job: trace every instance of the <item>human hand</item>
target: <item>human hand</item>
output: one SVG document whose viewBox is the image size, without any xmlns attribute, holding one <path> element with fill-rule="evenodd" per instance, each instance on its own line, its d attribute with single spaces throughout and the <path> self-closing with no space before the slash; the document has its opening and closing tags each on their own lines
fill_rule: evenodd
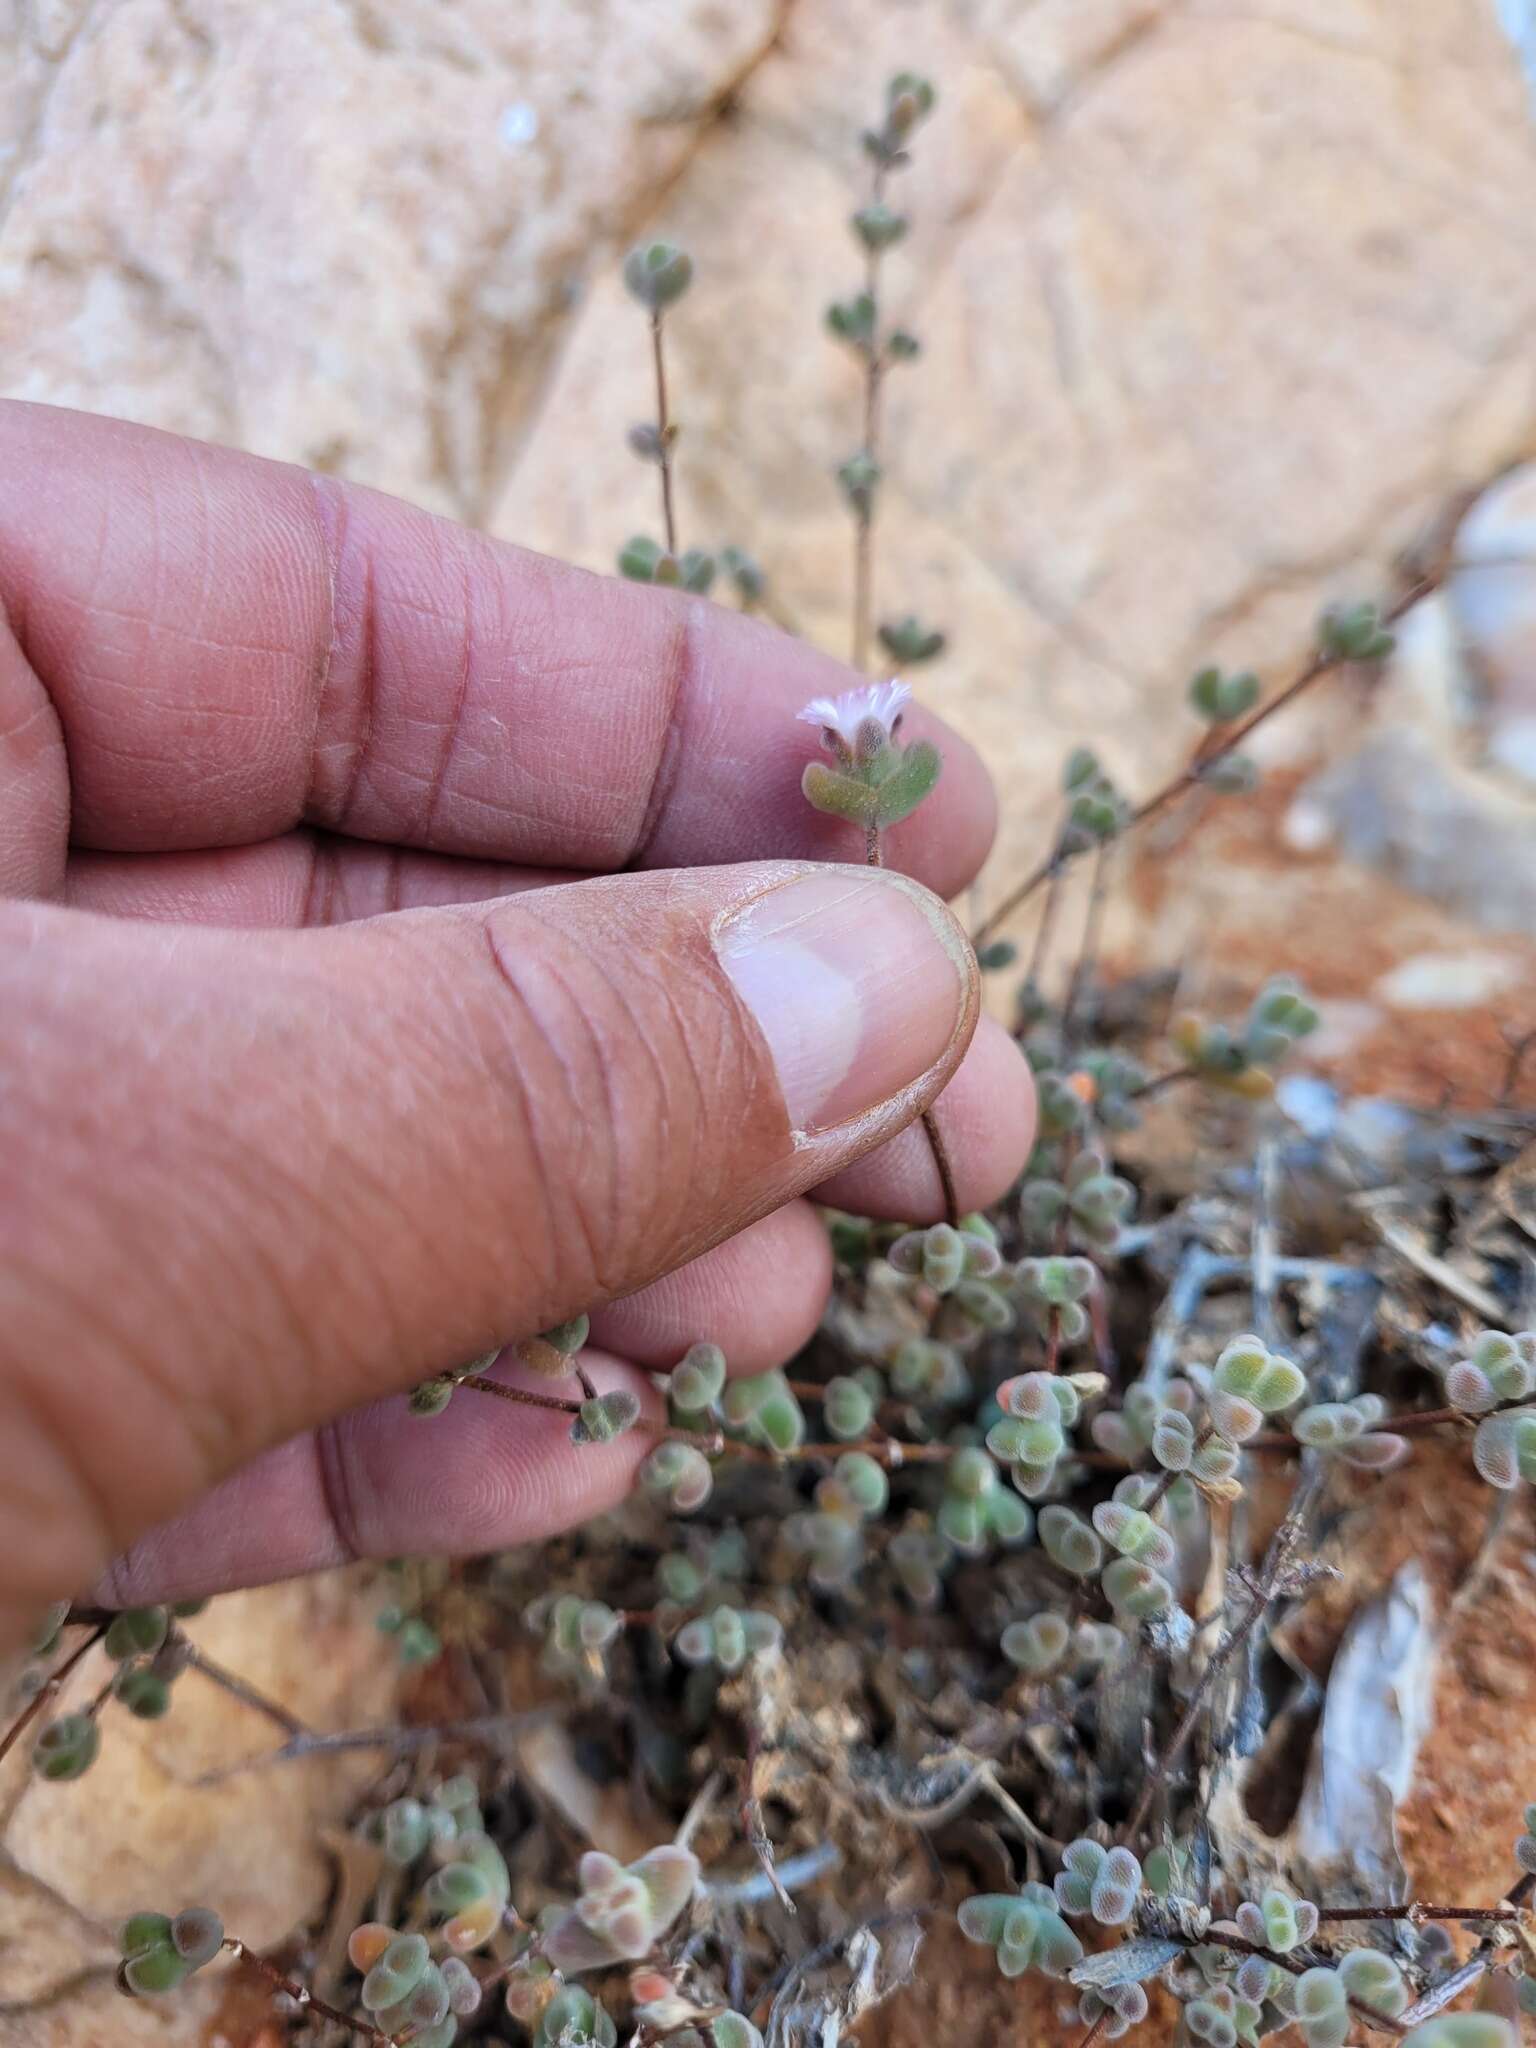
<svg viewBox="0 0 1536 2048">
<path fill-rule="evenodd" d="M 914 1117 L 937 1097 L 964 1207 L 995 1200 L 1023 1165 L 1033 1116 L 1026 1067 L 1003 1031 L 977 1019 L 975 960 L 939 900 L 896 874 L 807 863 L 858 859 L 857 834 L 805 807 L 798 783 L 817 736 L 793 714 L 846 679 L 826 656 L 704 601 L 590 577 L 327 478 L 66 411 L 3 405 L 0 428 L 0 972 L 9 1058 L 0 1108 L 0 1644 L 22 1640 L 50 1600 L 76 1594 L 135 1605 L 292 1574 L 356 1555 L 483 1551 L 554 1531 L 622 1498 L 649 1444 L 643 1432 L 577 1449 L 564 1417 L 469 1396 L 424 1423 L 397 1396 L 420 1379 L 591 1308 L 593 1380 L 661 1403 L 647 1376 L 708 1336 L 742 1373 L 782 1364 L 814 1330 L 830 1284 L 829 1249 L 806 1193 L 877 1216 L 929 1221 L 941 1212 L 937 1172 Z M 888 838 L 891 860 L 944 895 L 964 887 L 988 850 L 994 799 L 972 750 L 919 712 L 946 765 L 936 796 Z"/>
</svg>

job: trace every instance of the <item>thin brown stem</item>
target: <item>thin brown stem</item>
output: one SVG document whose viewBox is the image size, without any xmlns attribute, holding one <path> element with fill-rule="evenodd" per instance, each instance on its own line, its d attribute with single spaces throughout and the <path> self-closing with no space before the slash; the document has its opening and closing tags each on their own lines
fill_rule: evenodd
<svg viewBox="0 0 1536 2048">
<path fill-rule="evenodd" d="M 1064 1058 L 1069 1051 L 1080 1004 L 1092 978 L 1097 961 L 1114 841 L 1104 839 L 1096 848 L 1092 880 L 1082 938 L 1063 1006 L 1060 1030 Z"/>
<path fill-rule="evenodd" d="M 1341 1923 L 1380 1920 L 1404 1920 L 1415 1923 L 1440 1920 L 1497 1923 L 1516 1923 L 1525 1917 L 1520 1909 L 1506 1904 L 1480 1908 L 1452 1907 L 1411 1902 L 1403 1905 L 1385 1905 L 1318 1909 L 1319 1922 Z"/>
<path fill-rule="evenodd" d="M 176 1634 L 188 1668 L 195 1671 L 227 1693 L 267 1719 L 290 1739 L 311 1736 L 314 1732 L 286 1707 L 208 1656 L 178 1630 Z"/>
<path fill-rule="evenodd" d="M 98 1624 L 41 1686 L 0 1740 L 0 1760 L 4 1759 L 30 1725 L 56 1696 L 71 1675 L 106 1632 L 106 1624 Z"/>
<path fill-rule="evenodd" d="M 675 558 L 679 552 L 673 491 L 672 448 L 674 435 L 670 418 L 664 356 L 662 312 L 659 308 L 652 312 L 650 323 L 655 384 L 658 457 L 664 532 L 667 551 Z"/>
<path fill-rule="evenodd" d="M 113 1674 L 99 1687 L 97 1692 L 86 1704 L 83 1710 L 87 1717 L 95 1721 L 116 1690 L 117 1673 L 114 1669 Z"/>
<path fill-rule="evenodd" d="M 1043 884 L 1057 878 L 1074 856 L 1064 851 L 1053 851 L 974 928 L 970 936 L 973 947 L 981 948 L 1010 917 L 1028 901 Z"/>
<path fill-rule="evenodd" d="M 872 604 L 873 505 L 856 514 L 854 572 L 854 622 L 851 647 L 851 665 L 862 671 L 867 668 L 869 633 Z"/>
<path fill-rule="evenodd" d="M 1199 1070 L 1190 1064 L 1172 1069 L 1153 1077 L 1129 1092 L 1126 1100 L 1145 1101 L 1163 1092 L 1174 1085 L 1196 1077 Z"/>
<path fill-rule="evenodd" d="M 1048 1312 L 1045 1351 L 1042 1366 L 1043 1371 L 1052 1374 L 1058 1372 L 1062 1335 L 1062 1321 L 1060 1308 L 1053 1304 Z"/>
<path fill-rule="evenodd" d="M 1223 1933 L 1212 1937 L 1213 1944 L 1234 1953 L 1257 1957 L 1296 1976 L 1304 1974 L 1313 1965 L 1297 1956 L 1280 1952 L 1237 1936 Z M 1407 2032 L 1406 2024 L 1382 2013 L 1360 2000 L 1347 1995 L 1349 2010 L 1368 2027 L 1397 2036 Z"/>
<path fill-rule="evenodd" d="M 1484 1934 L 1470 1958 L 1456 1970 L 1426 1991 L 1401 2017 L 1400 2024 L 1406 2028 L 1414 2027 L 1441 2011 L 1463 1992 L 1476 1984 L 1487 1970 L 1496 1952 L 1495 1936 Z M 1523 1912 L 1536 1888 L 1536 1873 L 1525 1873 L 1507 1893 L 1505 1903 L 1511 1908 Z"/>
<path fill-rule="evenodd" d="M 878 484 L 873 484 L 865 494 L 863 504 L 855 507 L 851 657 L 853 667 L 862 671 L 867 669 L 873 612 L 874 544 L 874 518 Z M 880 250 L 866 249 L 865 288 L 872 310 L 868 340 L 864 353 L 862 452 L 877 466 L 880 437 L 880 400 L 883 368 L 881 352 L 879 293 Z M 870 204 L 878 203 L 883 196 L 886 166 L 876 163 L 871 174 Z"/>
<path fill-rule="evenodd" d="M 912 1463 L 941 1462 L 954 1456 L 959 1446 L 947 1443 L 908 1443 L 888 1436 L 852 1441 L 805 1442 L 791 1450 L 782 1452 L 768 1446 L 732 1440 L 728 1446 L 730 1453 L 756 1463 L 782 1466 L 801 1460 L 834 1460 L 851 1453 L 861 1453 L 894 1471 Z"/>
<path fill-rule="evenodd" d="M 385 2048 L 401 2048 L 400 2037 L 386 2033 L 369 2020 L 352 2016 L 323 2000 L 297 1980 L 290 1977 L 237 1938 L 227 1936 L 222 1944 L 224 1949 L 254 1969 L 273 1989 L 286 1995 L 303 2009 L 333 2024 L 349 2030 L 364 2039 L 383 2044 Z"/>
<path fill-rule="evenodd" d="M 945 1219 L 951 1228 L 958 1228 L 961 1216 L 956 1179 L 951 1158 L 937 1120 L 936 1107 L 922 1112 L 921 1122 L 929 1143 L 940 1183 Z M 866 866 L 883 869 L 884 863 L 879 824 L 872 822 L 866 827 Z"/>
<path fill-rule="evenodd" d="M 1094 2048 L 1112 2015 L 1112 2008 L 1106 2006 L 1087 2029 L 1077 2044 L 1077 2048 Z"/>
<path fill-rule="evenodd" d="M 921 1121 L 933 1155 L 941 1187 L 946 1221 L 953 1228 L 958 1228 L 962 1214 L 953 1166 L 946 1142 L 939 1127 L 935 1108 L 924 1112 Z"/>
<path fill-rule="evenodd" d="M 574 1419 L 579 1415 L 582 1402 L 541 1394 L 507 1385 L 478 1374 L 470 1374 L 456 1380 L 456 1386 L 466 1388 L 514 1403 L 567 1414 Z M 682 1442 L 711 1456 L 717 1455 L 727 1446 L 721 1432 L 692 1432 L 674 1427 L 665 1420 L 641 1417 L 631 1425 L 634 1429 L 653 1434 L 664 1440 Z"/>
<path fill-rule="evenodd" d="M 1202 781 L 1213 765 L 1237 751 L 1257 729 L 1293 702 L 1324 675 L 1351 664 L 1348 656 L 1318 649 L 1287 685 L 1243 720 L 1226 729 L 1214 745 L 1206 736 L 1193 752 L 1183 768 L 1132 812 L 1121 832 L 1128 832 L 1149 820 Z M 1074 856 L 1055 850 L 998 904 L 972 933 L 972 945 L 980 946 L 1027 901 L 1063 862 Z M 1443 580 L 1448 564 L 1444 561 L 1420 570 L 1381 614 L 1382 624 L 1391 626 Z"/>
<path fill-rule="evenodd" d="M 482 1715 L 448 1722 L 329 1732 L 302 1730 L 276 1749 L 200 1776 L 192 1782 L 200 1787 L 221 1783 L 246 1772 L 317 1755 L 334 1755 L 387 1751 L 399 1757 L 434 1748 L 446 1741 L 496 1743 L 525 1729 L 544 1724 L 549 1719 L 550 1709 L 535 1709 L 519 1713 Z"/>
<path fill-rule="evenodd" d="M 1046 1344 L 1041 1370 L 1055 1374 L 1059 1369 L 1062 1340 L 1062 1319 L 1059 1307 L 1053 1305 L 1049 1310 L 1046 1322 Z M 1053 1227 L 1051 1245 L 1053 1257 L 1060 1258 L 1066 1253 L 1071 1221 L 1069 1207 L 1063 1203 Z M 1078 1150 L 1078 1138 L 1069 1132 L 1063 1140 L 1058 1172 L 1065 1182 Z"/>
<path fill-rule="evenodd" d="M 762 1733 L 755 1719 L 750 1719 L 747 1730 L 747 1749 L 744 1761 L 740 1815 L 744 1836 L 762 1872 L 779 1903 L 791 1916 L 796 1916 L 798 1910 L 776 1867 L 757 1784 L 757 1768 L 762 1752 Z"/>
<path fill-rule="evenodd" d="M 1026 985 L 1039 989 L 1063 894 L 1064 857 L 1058 844 L 1047 867 L 1046 894 L 1025 974 Z"/>
<path fill-rule="evenodd" d="M 506 1385 L 478 1374 L 468 1374 L 456 1382 L 457 1386 L 471 1389 L 519 1404 L 567 1414 L 573 1417 L 579 1414 L 581 1403 L 569 1398 L 540 1394 L 527 1390 Z"/>
</svg>

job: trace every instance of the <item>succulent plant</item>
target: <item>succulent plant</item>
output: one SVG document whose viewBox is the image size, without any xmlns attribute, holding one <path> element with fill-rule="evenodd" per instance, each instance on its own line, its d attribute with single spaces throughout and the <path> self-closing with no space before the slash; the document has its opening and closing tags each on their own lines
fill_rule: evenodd
<svg viewBox="0 0 1536 2048">
<path fill-rule="evenodd" d="M 663 1845 L 626 1867 L 601 1851 L 589 1851 L 579 1862 L 580 1895 L 571 1907 L 553 1912 L 542 1931 L 543 1954 L 552 1966 L 568 1975 L 644 1956 L 684 1910 L 698 1880 L 699 1864 L 691 1852 L 675 1845 Z"/>
<path fill-rule="evenodd" d="M 117 1976 L 120 1988 L 133 1995 L 150 1996 L 178 1989 L 189 1976 L 212 1960 L 221 1950 L 224 1940 L 224 1926 L 218 1915 L 205 1907 L 192 1907 L 170 1916 L 157 1912 L 137 1912 L 124 1923 L 118 1940 L 122 1959 Z"/>
<path fill-rule="evenodd" d="M 666 1501 L 673 1511 L 682 1514 L 694 1512 L 708 1500 L 713 1484 L 713 1475 L 709 1461 L 695 1446 L 675 1440 L 662 1440 L 639 1468 L 638 1482 L 643 1489 Z"/>
<path fill-rule="evenodd" d="M 1084 1953 L 1081 1943 L 1062 1917 L 1053 1894 L 1040 1884 L 1026 1884 L 1019 1895 L 1001 1894 L 978 1895 L 963 1901 L 957 1914 L 961 1931 L 970 1940 L 995 1949 L 1000 1972 L 1006 1977 L 1015 1977 L 1034 1967 L 1050 1977 L 1065 1978 Z"/>
<path fill-rule="evenodd" d="M 1060 1910 L 1071 1917 L 1090 1915 L 1103 1925 L 1121 1925 L 1130 1919 L 1143 1884 L 1141 1864 L 1127 1847 L 1107 1847 L 1087 1837 L 1071 1842 L 1063 1852 L 1062 1867 L 1054 1882 L 1054 1894 Z"/>
<path fill-rule="evenodd" d="M 615 2048 L 617 2031 L 613 2021 L 594 1997 L 580 1986 L 567 1985 L 556 1991 L 540 2014 L 533 2036 L 533 2048 Z"/>
<path fill-rule="evenodd" d="M 683 1625 L 673 1642 L 677 1656 L 689 1666 L 713 1668 L 727 1675 L 741 1669 L 750 1656 L 769 1654 L 778 1648 L 782 1640 L 782 1626 L 774 1616 L 758 1610 L 740 1610 L 720 1604 L 707 1616 L 697 1617 Z"/>
</svg>

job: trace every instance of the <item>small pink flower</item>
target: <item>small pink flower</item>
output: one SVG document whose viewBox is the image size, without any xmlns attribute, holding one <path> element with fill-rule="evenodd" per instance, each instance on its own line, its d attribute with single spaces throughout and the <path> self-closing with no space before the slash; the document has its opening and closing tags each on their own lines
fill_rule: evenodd
<svg viewBox="0 0 1536 2048">
<path fill-rule="evenodd" d="M 798 720 L 816 725 L 832 735 L 850 752 L 854 749 L 860 728 L 868 719 L 876 721 L 890 739 L 911 696 L 910 687 L 892 678 L 884 682 L 858 686 L 835 696 L 814 699 L 797 714 Z"/>
</svg>

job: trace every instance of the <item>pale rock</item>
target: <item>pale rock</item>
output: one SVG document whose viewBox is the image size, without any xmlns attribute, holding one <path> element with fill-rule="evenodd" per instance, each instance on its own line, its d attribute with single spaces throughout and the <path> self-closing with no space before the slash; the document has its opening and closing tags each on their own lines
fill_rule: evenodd
<svg viewBox="0 0 1536 2048">
<path fill-rule="evenodd" d="M 498 0 L 263 0 L 124 0 L 103 9 L 55 3 L 10 14 L 11 58 L 0 57 L 0 360 L 6 393 L 105 411 L 348 474 L 464 517 L 478 516 L 594 254 L 686 163 L 705 113 L 756 58 L 779 18 L 772 0 L 602 0 L 510 8 Z"/>
<path fill-rule="evenodd" d="M 1379 1000 L 1397 1009 L 1467 1009 L 1477 1007 L 1521 982 L 1524 964 L 1512 956 L 1489 949 L 1474 949 L 1456 953 L 1434 952 L 1413 955 L 1398 964 L 1377 982 L 1374 993 Z"/>
<path fill-rule="evenodd" d="M 1536 931 L 1536 806 L 1524 781 L 1491 761 L 1490 731 L 1518 742 L 1520 722 L 1496 722 L 1492 705 L 1517 703 L 1522 682 L 1522 610 L 1536 589 L 1536 561 L 1529 570 L 1487 567 L 1457 572 L 1448 588 L 1421 601 L 1399 625 L 1397 649 L 1374 688 L 1367 715 L 1346 734 L 1336 730 L 1326 765 L 1306 782 L 1288 811 L 1282 830 L 1293 850 L 1311 851 L 1330 846 L 1391 876 L 1478 926 L 1527 932 Z M 1463 608 L 1462 578 L 1472 579 L 1472 595 Z M 1462 534 L 1479 519 L 1480 506 L 1463 522 Z"/>
<path fill-rule="evenodd" d="M 267 1719 L 191 1669 L 176 1680 L 169 1714 L 149 1723 L 109 1704 L 103 1710 L 100 1756 L 80 1781 L 49 1784 L 30 1775 L 25 1741 L 0 1769 L 7 1891 L 0 1898 L 0 2014 L 47 2007 L 68 1984 L 110 1980 L 116 1927 L 131 1911 L 208 1904 L 222 1915 L 229 1930 L 259 1949 L 279 1941 L 323 1906 L 334 1870 L 319 1841 L 321 1830 L 346 1818 L 389 1751 L 321 1755 L 269 1767 L 259 1762 L 285 1739 Z M 355 1570 L 220 1598 L 186 1627 L 201 1649 L 311 1726 L 328 1730 L 386 1725 L 397 1715 L 397 1660 L 391 1643 L 372 1624 L 374 1575 Z M 110 1667 L 99 1650 L 86 1659 L 60 1698 L 65 1709 L 93 1696 Z M 133 2007 L 118 1999 L 124 2043 L 163 2037 L 131 2031 Z M 35 2014 L 16 2038 L 41 2048 Z M 36 1928 L 36 1938 L 9 1940 L 16 1924 Z"/>
<path fill-rule="evenodd" d="M 1457 552 L 1460 564 L 1448 586 L 1448 600 L 1460 637 L 1468 694 L 1474 699 L 1473 716 L 1483 729 L 1490 761 L 1536 786 L 1536 464 L 1526 464 L 1502 478 L 1483 494 L 1460 527 Z"/>
<path fill-rule="evenodd" d="M 1408 726 L 1394 727 L 1384 718 L 1364 745 L 1325 768 L 1307 788 L 1303 817 L 1314 807 L 1328 815 L 1335 845 L 1350 857 L 1382 872 L 1476 925 L 1528 933 L 1536 929 L 1536 812 L 1530 803 L 1495 786 L 1490 778 L 1446 756 L 1423 734 Z"/>
<path fill-rule="evenodd" d="M 1334 841 L 1334 825 L 1328 807 L 1308 795 L 1297 799 L 1288 809 L 1282 823 L 1282 832 L 1286 845 L 1299 854 L 1309 856 L 1322 852 Z"/>
</svg>

